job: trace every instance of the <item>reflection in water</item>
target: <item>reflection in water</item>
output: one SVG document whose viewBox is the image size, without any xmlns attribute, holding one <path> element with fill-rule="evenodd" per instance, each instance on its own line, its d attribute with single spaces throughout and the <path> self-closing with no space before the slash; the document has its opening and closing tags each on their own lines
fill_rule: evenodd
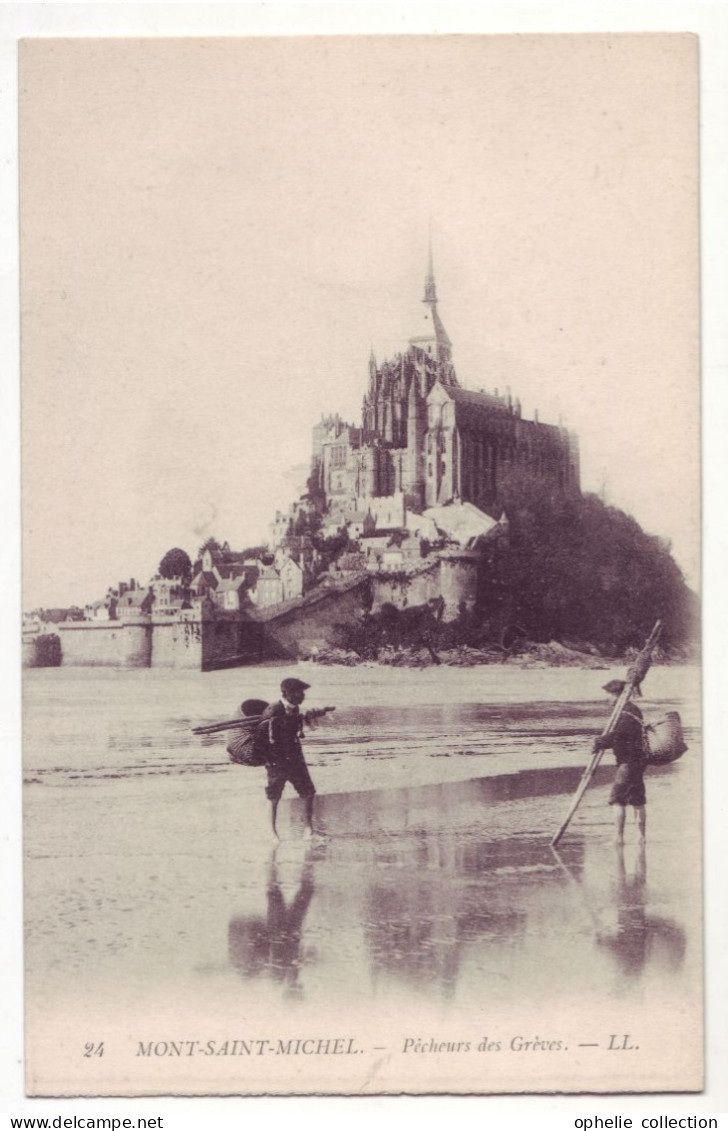
<svg viewBox="0 0 728 1131">
<path fill-rule="evenodd" d="M 660 967 L 662 972 L 674 973 L 682 967 L 686 946 L 686 932 L 672 920 L 646 913 L 649 900 L 646 845 L 640 844 L 632 872 L 627 871 L 623 844 L 616 847 L 616 877 L 611 887 L 612 901 L 611 906 L 615 914 L 615 927 L 604 927 L 604 920 L 610 909 L 609 905 L 596 907 L 593 898 L 577 871 L 566 865 L 559 852 L 554 849 L 554 856 L 579 893 L 583 908 L 591 920 L 597 945 L 614 958 L 618 972 L 627 979 L 632 981 L 640 977 L 648 966 Z"/>
<path fill-rule="evenodd" d="M 304 992 L 299 980 L 301 961 L 301 939 L 305 917 L 314 894 L 313 863 L 309 857 L 304 860 L 300 868 L 297 890 L 291 902 L 287 903 L 279 879 L 276 852 L 271 855 L 266 893 L 267 899 L 267 914 L 265 918 L 258 916 L 240 916 L 231 918 L 228 928 L 228 952 L 231 965 L 246 979 L 266 976 L 283 985 L 286 996 L 301 997 Z"/>
<path fill-rule="evenodd" d="M 375 988 L 385 978 L 424 992 L 428 996 L 451 998 L 456 990 L 461 963 L 466 948 L 516 942 L 525 931 L 527 917 L 523 912 L 489 906 L 485 890 L 444 883 L 435 887 L 428 877 L 405 888 L 371 885 L 366 910 L 365 934 L 369 949 L 372 981 Z"/>
<path fill-rule="evenodd" d="M 660 965 L 668 972 L 679 970 L 684 958 L 686 941 L 684 930 L 671 920 L 647 914 L 646 908 L 648 899 L 646 849 L 644 843 L 638 851 L 636 862 L 631 875 L 626 870 L 623 847 L 616 848 L 617 876 L 614 888 L 617 913 L 617 928 L 613 931 L 597 933 L 596 942 L 611 952 L 621 973 L 631 979 L 639 977 L 648 963 Z"/>
<path fill-rule="evenodd" d="M 384 994 L 393 989 L 449 1002 L 473 982 L 495 999 L 519 993 L 525 978 L 539 977 L 533 963 L 566 961 L 570 974 L 594 984 L 593 947 L 615 963 L 621 989 L 641 977 L 648 966 L 664 975 L 680 969 L 686 946 L 684 930 L 671 921 L 649 913 L 645 853 L 628 874 L 623 853 L 617 855 L 617 873 L 609 893 L 587 865 L 583 840 L 571 840 L 558 854 L 551 849 L 545 836 L 528 828 L 536 800 L 559 791 L 573 770 L 556 769 L 470 782 L 321 797 L 318 818 L 330 835 L 324 854 L 310 854 L 298 864 L 295 882 L 281 885 L 276 855 L 269 863 L 266 916 L 236 915 L 228 922 L 229 962 L 245 980 L 264 978 L 283 986 L 286 993 L 301 996 L 302 932 L 316 886 L 323 893 L 310 928 L 322 945 L 317 962 L 317 982 L 329 964 L 333 980 L 339 976 L 338 956 L 349 950 L 363 955 L 373 994 Z M 582 914 L 576 913 L 567 887 L 577 892 Z M 529 808 L 513 809 L 526 798 Z M 518 830 L 518 811 L 525 824 Z"/>
<path fill-rule="evenodd" d="M 262 772 L 229 765 L 223 738 L 200 744 L 178 704 L 193 721 L 226 717 L 245 687 L 265 697 L 280 684 L 276 668 L 215 673 L 213 682 L 198 673 L 39 669 L 28 672 L 25 765 L 35 784 L 26 791 L 27 967 L 32 1001 L 43 1002 L 74 978 L 74 991 L 95 1000 L 105 985 L 141 994 L 176 981 L 185 994 L 224 994 L 241 1013 L 279 1007 L 281 994 L 303 995 L 311 1012 L 376 999 L 396 1013 L 432 1000 L 446 1012 L 550 1007 L 557 1000 L 585 1002 L 628 994 L 647 1005 L 694 1000 L 699 993 L 701 919 L 696 890 L 700 864 L 696 839 L 685 839 L 684 821 L 696 828 L 699 803 L 699 733 L 690 738 L 691 756 L 651 775 L 650 802 L 661 837 L 649 842 L 649 884 L 644 863 L 615 860 L 606 790 L 615 768 L 604 761 L 560 850 L 567 876 L 548 846 L 581 775 L 589 736 L 604 722 L 602 705 L 591 699 L 604 677 L 570 670 L 508 670 L 499 666 L 479 670 L 415 671 L 322 668 L 314 673 L 317 703 L 337 703 L 337 712 L 306 743 L 318 789 L 316 820 L 328 839 L 300 858 L 299 799 L 283 800 L 281 832 L 292 841 L 272 861 L 261 839 L 267 831 Z M 684 677 L 693 689 L 694 675 L 667 668 L 650 673 L 650 688 L 670 696 Z M 698 699 L 691 690 L 682 717 L 698 720 Z"/>
<path fill-rule="evenodd" d="M 463 961 L 468 960 L 489 971 L 502 966 L 501 955 L 524 942 L 530 917 L 525 909 L 514 905 L 511 888 L 514 869 L 533 869 L 534 883 L 552 883 L 553 864 L 543 844 L 527 837 L 516 837 L 507 842 L 470 835 L 428 834 L 421 830 L 398 867 L 382 867 L 382 856 L 375 857 L 377 865 L 369 875 L 364 910 L 364 928 L 374 989 L 389 981 L 427 995 L 448 999 L 454 997 Z"/>
</svg>

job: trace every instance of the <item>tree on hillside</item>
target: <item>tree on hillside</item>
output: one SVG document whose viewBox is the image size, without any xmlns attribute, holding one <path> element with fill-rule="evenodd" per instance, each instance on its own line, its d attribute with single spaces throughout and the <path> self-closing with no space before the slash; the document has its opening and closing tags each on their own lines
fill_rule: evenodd
<svg viewBox="0 0 728 1131">
<path fill-rule="evenodd" d="M 218 552 L 222 549 L 221 545 L 215 537 L 209 536 L 197 551 L 196 560 L 199 560 L 207 550 L 211 550 L 213 553 Z"/>
<path fill-rule="evenodd" d="M 161 577 L 167 579 L 180 578 L 183 585 L 188 586 L 192 576 L 192 564 L 188 555 L 182 548 L 176 547 L 171 549 L 164 555 L 159 564 L 158 571 Z"/>
<path fill-rule="evenodd" d="M 248 547 L 239 552 L 240 556 L 245 559 L 257 559 L 261 558 L 268 553 L 268 547 L 263 544 L 259 545 Z"/>
<path fill-rule="evenodd" d="M 503 566 L 511 597 L 513 617 L 536 639 L 584 639 L 617 651 L 642 644 L 658 617 L 664 621 L 663 644 L 679 646 L 688 642 L 694 627 L 694 599 L 664 540 L 648 535 L 632 517 L 592 496 L 557 496 L 536 479 L 522 476 L 512 479 L 505 488 L 503 503 L 510 522 L 510 539 Z"/>
<path fill-rule="evenodd" d="M 321 560 L 327 566 L 349 547 L 350 543 L 348 531 L 345 528 L 338 533 L 327 538 L 319 536 L 314 537 L 313 542 L 316 549 L 321 556 Z"/>
<path fill-rule="evenodd" d="M 300 510 L 296 516 L 288 533 L 293 536 L 299 537 L 307 535 L 314 535 L 318 533 L 322 524 L 322 516 L 315 510 Z"/>
</svg>

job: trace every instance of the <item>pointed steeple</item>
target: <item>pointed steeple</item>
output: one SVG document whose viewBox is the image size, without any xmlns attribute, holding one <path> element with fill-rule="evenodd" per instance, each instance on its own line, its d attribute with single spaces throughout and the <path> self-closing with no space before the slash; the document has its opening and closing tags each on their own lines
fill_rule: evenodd
<svg viewBox="0 0 728 1131">
<path fill-rule="evenodd" d="M 436 285 L 434 275 L 431 225 L 430 227 L 428 241 L 428 270 L 425 282 L 425 293 L 423 302 L 427 304 L 437 304 Z"/>
<path fill-rule="evenodd" d="M 425 332 L 410 339 L 410 344 L 439 362 L 451 363 L 452 357 L 452 345 L 437 310 L 437 297 L 433 263 L 431 231 L 428 242 L 428 264 L 423 302 L 428 308 L 428 313 L 424 315 Z"/>
<path fill-rule="evenodd" d="M 378 374 L 376 358 L 374 352 L 373 343 L 370 348 L 370 355 L 368 363 L 369 381 L 369 396 L 371 400 L 376 397 L 376 393 L 378 381 Z"/>
</svg>

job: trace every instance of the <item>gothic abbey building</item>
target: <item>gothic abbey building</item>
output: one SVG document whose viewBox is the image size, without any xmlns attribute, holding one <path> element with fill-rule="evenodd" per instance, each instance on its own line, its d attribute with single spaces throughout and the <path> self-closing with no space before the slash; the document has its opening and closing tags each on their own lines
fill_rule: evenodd
<svg viewBox="0 0 728 1131">
<path fill-rule="evenodd" d="M 378 365 L 372 351 L 369 363 L 369 385 L 363 400 L 361 426 L 352 426 L 336 416 L 323 418 L 313 429 L 313 452 L 310 496 L 327 510 L 359 500 L 402 495 L 408 510 L 420 513 L 425 509 L 454 502 L 469 502 L 496 518 L 500 511 L 503 485 L 514 472 L 526 473 L 547 483 L 555 492 L 579 492 L 579 458 L 577 437 L 562 427 L 523 418 L 519 399 L 464 389 L 459 382 L 452 362 L 452 345 L 439 314 L 431 252 L 423 301 L 427 310 L 424 334 L 411 338 L 405 352 Z"/>
</svg>

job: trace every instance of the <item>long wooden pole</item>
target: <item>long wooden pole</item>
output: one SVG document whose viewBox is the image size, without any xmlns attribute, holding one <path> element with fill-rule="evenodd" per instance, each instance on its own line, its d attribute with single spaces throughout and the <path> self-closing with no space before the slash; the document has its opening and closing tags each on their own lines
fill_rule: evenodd
<svg viewBox="0 0 728 1131">
<path fill-rule="evenodd" d="M 249 725 L 251 721 L 251 716 L 241 716 L 232 719 L 210 724 L 198 726 L 191 728 L 193 733 L 197 735 L 205 735 L 214 734 L 228 729 L 232 729 Z M 304 721 L 310 724 L 311 720 L 315 720 L 320 717 L 335 710 L 331 705 L 323 708 L 314 708 L 302 714 Z"/>
<path fill-rule="evenodd" d="M 628 671 L 624 689 L 616 701 L 607 723 L 602 732 L 602 737 L 609 735 L 615 728 L 627 703 L 632 695 L 634 688 L 640 684 L 649 667 L 652 652 L 658 641 L 663 623 L 658 620 L 639 655 Z M 559 829 L 550 842 L 552 847 L 556 847 L 571 821 L 592 779 L 604 752 L 600 749 L 594 751 L 584 771 L 565 818 Z"/>
<path fill-rule="evenodd" d="M 198 726 L 191 728 L 193 733 L 197 735 L 212 734 L 228 729 L 231 729 L 248 725 L 251 722 L 249 717 L 241 716 L 237 718 L 217 723 Z"/>
</svg>

